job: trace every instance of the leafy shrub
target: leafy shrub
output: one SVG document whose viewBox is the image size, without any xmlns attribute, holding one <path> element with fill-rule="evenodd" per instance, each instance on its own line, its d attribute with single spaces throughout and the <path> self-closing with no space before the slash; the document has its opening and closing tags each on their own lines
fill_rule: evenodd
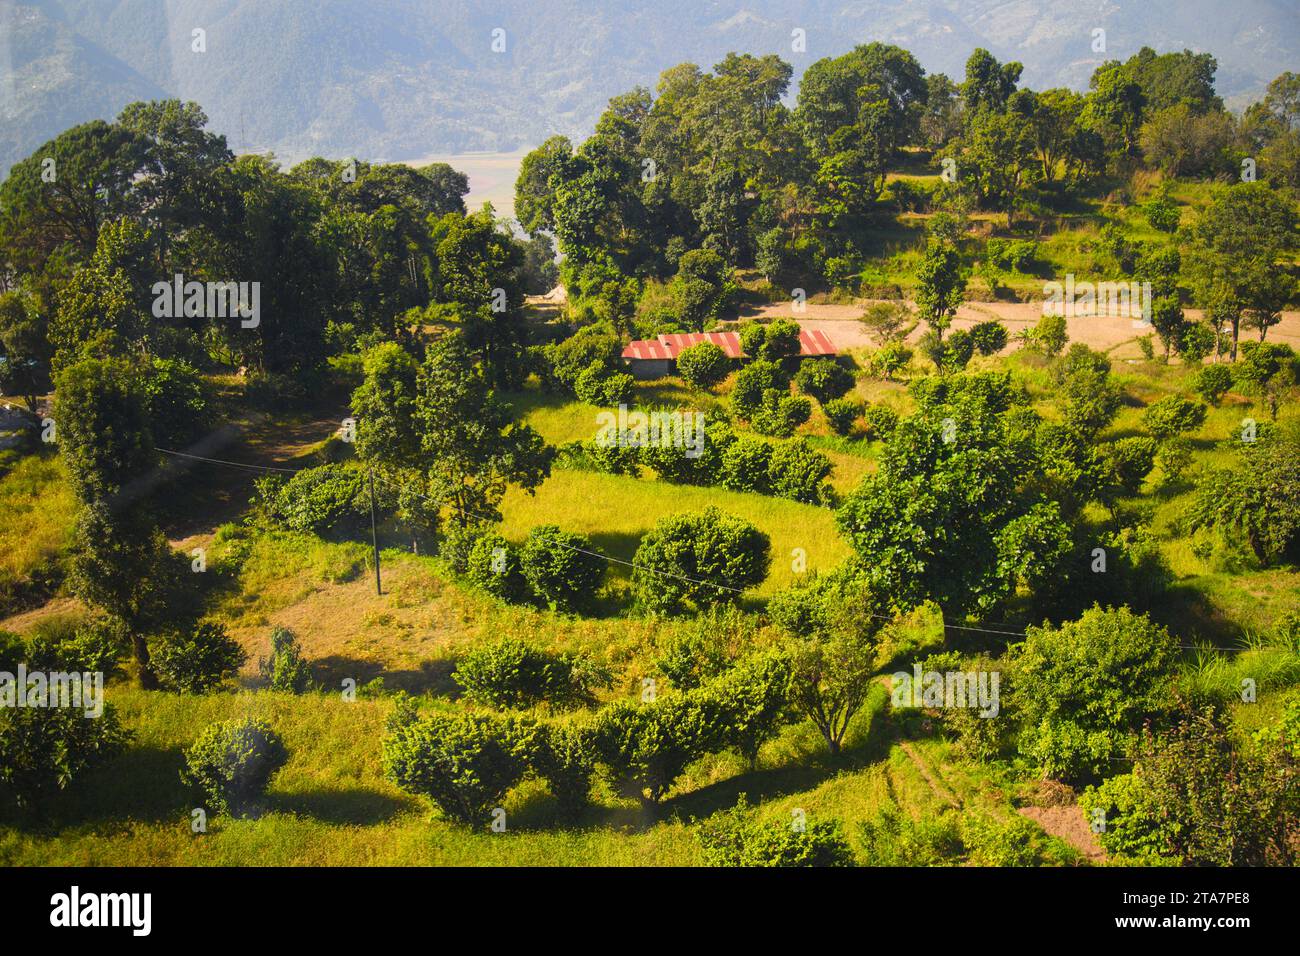
<svg viewBox="0 0 1300 956">
<path fill-rule="evenodd" d="M 1122 492 L 1130 496 L 1138 494 L 1144 479 L 1154 467 L 1158 446 L 1154 440 L 1143 436 L 1132 436 L 1098 446 L 1098 451 L 1114 482 Z"/>
<path fill-rule="evenodd" d="M 1233 375 L 1229 366 L 1221 364 L 1214 364 L 1203 367 L 1193 375 L 1190 382 L 1191 390 L 1211 406 L 1217 407 L 1223 396 L 1231 389 L 1233 382 Z"/>
<path fill-rule="evenodd" d="M 802 362 L 794 380 L 799 390 L 815 398 L 822 404 L 841 397 L 853 388 L 854 380 L 852 373 L 833 359 L 815 359 Z"/>
<path fill-rule="evenodd" d="M 825 481 L 832 468 L 831 462 L 825 455 L 810 446 L 802 439 L 779 444 L 771 453 L 769 468 L 768 485 L 774 495 L 809 504 L 829 504 L 834 494 L 831 488 Z"/>
<path fill-rule="evenodd" d="M 408 701 L 398 700 L 381 750 L 385 774 L 402 790 L 427 797 L 450 819 L 469 825 L 488 825 L 492 810 L 502 803 L 508 791 L 522 780 L 529 770 L 525 753 L 521 753 L 514 722 L 501 717 L 469 714 L 431 714 L 421 718 Z"/>
<path fill-rule="evenodd" d="M 599 762 L 604 767 L 611 782 L 621 794 L 649 803 L 658 802 L 691 763 L 726 746 L 726 714 L 712 696 L 696 691 L 661 695 L 652 702 L 640 705 L 622 701 L 603 709 L 597 717 L 593 729 L 593 746 Z"/>
<path fill-rule="evenodd" d="M 789 659 L 780 651 L 766 650 L 742 658 L 720 676 L 704 685 L 698 692 L 710 695 L 725 716 L 724 743 L 736 749 L 751 767 L 755 767 L 760 747 L 778 731 L 788 706 L 791 671 Z"/>
<path fill-rule="evenodd" d="M 530 760 L 531 767 L 547 784 L 558 805 L 561 817 L 572 820 L 589 804 L 592 779 L 595 771 L 596 756 L 588 728 L 545 725 L 542 730 L 541 738 Z"/>
<path fill-rule="evenodd" d="M 205 621 L 191 631 L 172 632 L 151 648 L 151 665 L 165 688 L 182 693 L 201 694 L 219 686 L 236 675 L 248 656 L 239 643 L 228 635 L 223 625 Z"/>
<path fill-rule="evenodd" d="M 723 452 L 721 484 L 731 490 L 766 493 L 769 489 L 769 471 L 773 453 L 773 445 L 761 439 L 742 435 Z"/>
<path fill-rule="evenodd" d="M 888 803 L 876 811 L 875 816 L 859 824 L 859 841 L 869 866 L 893 867 L 900 866 L 938 866 L 951 865 L 962 857 L 965 849 L 962 843 L 956 815 L 948 812 L 915 820 L 893 803 Z"/>
<path fill-rule="evenodd" d="M 789 378 L 779 365 L 773 362 L 756 359 L 743 367 L 737 374 L 731 397 L 733 407 L 741 416 L 748 417 L 757 412 L 764 402 L 768 391 L 787 392 L 789 385 Z"/>
<path fill-rule="evenodd" d="M 1144 425 L 1156 439 L 1162 441 L 1178 434 L 1194 430 L 1204 423 L 1207 412 L 1206 405 L 1179 396 L 1169 395 L 1148 406 L 1143 415 Z"/>
<path fill-rule="evenodd" d="M 846 436 L 850 434 L 856 421 L 862 415 L 863 407 L 861 403 L 848 398 L 838 398 L 823 404 L 823 412 L 830 427 L 836 434 Z"/>
<path fill-rule="evenodd" d="M 1062 352 L 1068 340 L 1067 323 L 1062 315 L 1046 314 L 1041 317 L 1028 336 L 1028 344 L 1049 358 L 1054 358 Z"/>
<path fill-rule="evenodd" d="M 913 356 L 913 351 L 901 341 L 891 341 L 882 346 L 871 358 L 871 368 L 886 381 L 890 381 L 894 375 L 903 370 L 910 364 Z"/>
<path fill-rule="evenodd" d="M 88 720 L 82 707 L 0 707 L 0 787 L 20 807 L 40 806 L 51 791 L 66 789 L 87 770 L 111 760 L 124 750 L 133 735 L 121 726 L 114 708 L 106 705 L 98 718 Z"/>
<path fill-rule="evenodd" d="M 26 638 L 0 630 L 0 669 L 13 674 L 21 661 L 32 671 L 102 672 L 106 680 L 120 673 L 120 661 L 127 652 L 129 643 L 123 625 L 106 616 L 99 616 L 86 620 L 70 617 L 51 616 L 36 623 Z"/>
<path fill-rule="evenodd" d="M 977 323 L 969 331 L 972 345 L 979 354 L 987 356 L 996 354 L 1006 347 L 1008 340 L 1008 332 L 1005 326 L 995 320 L 988 320 Z"/>
<path fill-rule="evenodd" d="M 370 499 L 365 473 L 356 468 L 345 465 L 323 465 L 297 472 L 286 482 L 259 480 L 258 487 L 261 509 L 275 522 L 291 530 L 320 535 L 353 536 L 368 528 L 370 517 Z M 383 491 L 376 486 L 376 496 L 383 499 L 385 515 L 392 511 L 391 494 L 385 484 Z"/>
<path fill-rule="evenodd" d="M 863 416 L 866 427 L 865 432 L 866 437 L 877 440 L 887 441 L 897 426 L 900 417 L 892 408 L 882 405 L 870 405 L 863 412 Z"/>
<path fill-rule="evenodd" d="M 721 867 L 846 867 L 854 865 L 852 853 L 836 821 L 818 821 L 798 826 L 794 823 L 764 823 L 749 809 L 743 795 L 735 808 L 715 815 L 701 823 L 697 831 L 707 865 Z"/>
<path fill-rule="evenodd" d="M 983 814 L 969 814 L 961 816 L 960 825 L 961 838 L 969 854 L 969 862 L 977 866 L 1028 867 L 1040 865 L 1043 861 L 1041 831 L 1030 821 L 1016 814 L 1004 822 Z"/>
<path fill-rule="evenodd" d="M 272 690 L 299 694 L 309 690 L 312 684 L 309 665 L 301 652 L 301 647 L 297 637 L 291 630 L 278 626 L 273 628 L 270 637 L 271 657 L 259 659 L 259 671 Z"/>
<path fill-rule="evenodd" d="M 1198 483 L 1196 494 L 1187 512 L 1189 529 L 1214 528 L 1227 540 L 1245 546 L 1263 565 L 1273 564 L 1297 552 L 1300 541 L 1300 443 L 1288 436 L 1262 433 L 1256 441 L 1245 446 L 1239 463 L 1232 467 L 1209 471 Z"/>
<path fill-rule="evenodd" d="M 1169 704 L 1170 680 L 1177 646 L 1166 630 L 1126 608 L 1104 609 L 1095 606 L 1076 620 L 1055 627 L 1030 627 L 1016 657 L 1014 683 L 1016 700 L 1022 720 L 1020 750 L 1048 776 L 1069 781 L 1105 774 L 1110 759 L 1122 756 L 1128 734 L 1134 733 L 1145 719 L 1160 714 Z"/>
<path fill-rule="evenodd" d="M 1160 809 L 1151 802 L 1145 786 L 1132 774 L 1120 774 L 1104 781 L 1100 786 L 1087 788 L 1080 796 L 1078 803 L 1090 821 L 1099 810 L 1106 826 L 1098 835 L 1098 841 L 1108 854 L 1145 862 L 1163 862 L 1165 847 Z"/>
<path fill-rule="evenodd" d="M 600 362 L 594 362 L 579 374 L 573 384 L 574 393 L 578 399 L 589 404 L 599 406 L 616 405 L 630 401 L 634 388 L 634 377 L 627 373 L 612 371 Z"/>
<path fill-rule="evenodd" d="M 555 708 L 583 706 L 594 702 L 593 686 L 610 686 L 611 678 L 608 672 L 581 656 L 553 653 L 539 649 L 521 640 L 508 636 L 471 650 L 458 662 L 454 676 L 470 698 L 501 708 L 529 707 L 546 700 Z"/>
<path fill-rule="evenodd" d="M 677 628 L 663 630 L 657 644 L 656 669 L 670 680 L 675 689 L 685 691 L 699 687 L 726 672 L 742 649 L 753 643 L 754 625 L 750 617 L 733 604 L 713 608 L 695 617 L 686 620 Z"/>
<path fill-rule="evenodd" d="M 520 552 L 520 563 L 523 574 L 533 594 L 553 609 L 575 610 L 587 605 L 599 586 L 606 570 L 605 562 L 585 536 L 564 531 L 553 525 L 542 525 L 531 530 Z"/>
<path fill-rule="evenodd" d="M 678 613 L 690 607 L 701 609 L 717 604 L 734 602 L 744 589 L 758 585 L 766 576 L 770 563 L 770 542 L 768 536 L 744 520 L 724 513 L 714 506 L 701 512 L 677 514 L 663 517 L 642 540 L 634 558 L 633 588 L 643 606 L 657 613 Z"/>
<path fill-rule="evenodd" d="M 496 597 L 513 602 L 520 601 L 527 595 L 528 585 L 523 573 L 518 553 L 503 536 L 494 532 L 482 534 L 471 548 L 467 560 L 466 574 L 470 581 Z"/>
<path fill-rule="evenodd" d="M 677 357 L 677 370 L 686 383 L 694 387 L 704 389 L 711 388 L 721 382 L 728 374 L 730 362 L 724 350 L 712 342 L 703 342 L 682 350 Z"/>
<path fill-rule="evenodd" d="M 147 372 L 140 377 L 140 392 L 156 447 L 174 450 L 184 449 L 202 434 L 210 420 L 205 382 L 197 370 L 183 360 L 155 358 L 148 359 Z"/>
<path fill-rule="evenodd" d="M 208 810 L 239 816 L 249 812 L 266 789 L 272 776 L 286 764 L 289 755 L 279 735 L 264 721 L 244 717 L 210 725 L 185 753 L 185 766 L 181 772 L 182 782 L 200 793 Z"/>
<path fill-rule="evenodd" d="M 810 400 L 804 397 L 792 396 L 777 390 L 769 390 L 764 396 L 763 402 L 751 416 L 750 423 L 754 430 L 760 434 L 776 437 L 787 437 L 810 418 L 812 408 Z"/>
</svg>

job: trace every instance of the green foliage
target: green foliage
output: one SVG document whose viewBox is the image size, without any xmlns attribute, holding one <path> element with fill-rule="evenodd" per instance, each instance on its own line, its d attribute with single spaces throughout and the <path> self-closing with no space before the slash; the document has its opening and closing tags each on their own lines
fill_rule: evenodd
<svg viewBox="0 0 1300 956">
<path fill-rule="evenodd" d="M 132 735 L 121 726 L 115 709 L 108 705 L 98 718 L 88 718 L 81 707 L 0 707 L 0 788 L 21 807 L 39 806 L 51 791 L 66 789 L 87 771 L 111 760 L 124 750 Z"/>
<path fill-rule="evenodd" d="M 620 793 L 648 803 L 658 803 L 691 763 L 726 746 L 728 716 L 720 701 L 702 688 L 692 692 L 662 694 L 649 703 L 618 702 L 602 710 L 596 719 L 592 732 L 595 752 L 611 781 Z"/>
<path fill-rule="evenodd" d="M 303 693 L 312 688 L 312 682 L 309 663 L 302 655 L 299 639 L 291 630 L 278 626 L 272 629 L 270 636 L 270 658 L 259 659 L 259 671 L 272 690 L 297 694 Z"/>
<path fill-rule="evenodd" d="M 528 708 L 545 701 L 558 710 L 594 704 L 594 687 L 609 687 L 611 680 L 609 673 L 580 655 L 557 654 L 537 648 L 522 640 L 507 636 L 493 642 L 475 647 L 457 662 L 455 678 L 471 699 L 500 708 Z"/>
<path fill-rule="evenodd" d="M 1196 495 L 1187 512 L 1190 529 L 1215 528 L 1228 539 L 1244 543 L 1257 559 L 1266 565 L 1276 563 L 1294 551 L 1300 539 L 1300 444 L 1290 435 L 1261 435 L 1255 442 L 1246 444 L 1237 467 L 1210 470 L 1199 480 Z"/>
<path fill-rule="evenodd" d="M 775 437 L 789 437 L 796 429 L 810 418 L 812 407 L 810 400 L 804 397 L 787 395 L 783 390 L 769 389 L 764 395 L 761 405 L 750 415 L 750 426 L 759 434 Z"/>
<path fill-rule="evenodd" d="M 497 597 L 510 602 L 520 601 L 526 596 L 528 589 L 517 550 L 500 534 L 492 531 L 487 531 L 477 536 L 467 556 L 466 576 L 475 584 Z"/>
<path fill-rule="evenodd" d="M 532 528 L 519 553 L 520 566 L 524 577 L 534 595 L 553 609 L 574 611 L 589 605 L 605 574 L 606 564 L 602 556 L 584 535 L 563 531 L 552 524 Z"/>
<path fill-rule="evenodd" d="M 893 433 L 899 422 L 898 413 L 888 406 L 882 405 L 871 405 L 864 409 L 862 414 L 866 427 L 865 433 L 867 437 L 878 440 L 887 441 Z"/>
<path fill-rule="evenodd" d="M 529 769 L 525 752 L 521 752 L 519 727 L 529 727 L 501 717 L 473 714 L 431 714 L 421 717 L 406 702 L 398 700 L 382 746 L 384 773 L 402 790 L 427 797 L 449 818 L 464 825 L 487 827 L 492 811 L 502 803 L 507 792 L 524 778 Z"/>
<path fill-rule="evenodd" d="M 744 590 L 758 585 L 766 578 L 770 563 L 770 543 L 768 536 L 747 522 L 711 507 L 701 512 L 677 514 L 662 518 L 642 540 L 634 557 L 633 589 L 640 603 L 653 613 L 672 614 L 736 601 Z"/>
<path fill-rule="evenodd" d="M 987 356 L 996 354 L 1006 347 L 1008 340 L 1008 332 L 1005 326 L 995 320 L 988 320 L 977 323 L 970 330 L 970 336 L 973 347 L 979 354 Z"/>
<path fill-rule="evenodd" d="M 845 867 L 854 865 L 852 851 L 843 837 L 838 823 L 833 820 L 799 824 L 762 823 L 749 808 L 743 794 L 736 807 L 713 816 L 701 823 L 697 832 L 707 865 L 721 867 Z"/>
<path fill-rule="evenodd" d="M 230 637 L 220 623 L 203 622 L 191 631 L 174 632 L 165 636 L 152 650 L 151 662 L 164 687 L 177 692 L 189 694 L 201 694 L 217 688 L 235 676 L 247 659 L 247 654 L 236 640 Z"/>
<path fill-rule="evenodd" d="M 878 809 L 874 816 L 859 824 L 859 841 L 869 866 L 937 866 L 954 865 L 964 853 L 957 817 L 950 812 L 915 820 L 891 801 Z"/>
<path fill-rule="evenodd" d="M 355 466 L 343 464 L 327 464 L 298 471 L 286 482 L 263 482 L 259 485 L 261 513 L 277 524 L 290 530 L 325 536 L 356 537 L 370 528 L 370 500 L 366 474 Z M 376 497 L 382 499 L 385 507 L 381 519 L 393 511 L 392 492 L 385 486 L 376 489 Z"/>
<path fill-rule="evenodd" d="M 1207 412 L 1206 405 L 1175 395 L 1171 395 L 1163 398 L 1147 407 L 1143 414 L 1143 423 L 1149 432 L 1159 441 L 1164 441 L 1176 435 L 1196 430 L 1204 423 Z"/>
<path fill-rule="evenodd" d="M 741 416 L 750 417 L 761 408 L 769 391 L 787 392 L 790 380 L 778 364 L 760 359 L 756 359 L 746 365 L 738 372 L 731 395 L 732 405 Z"/>
<path fill-rule="evenodd" d="M 677 357 L 677 369 L 684 381 L 693 387 L 704 389 L 712 388 L 721 382 L 728 374 L 730 362 L 724 350 L 710 342 L 703 342 L 682 350 Z"/>
<path fill-rule="evenodd" d="M 185 752 L 185 765 L 181 771 L 181 780 L 186 786 L 195 790 L 210 811 L 243 817 L 253 811 L 274 775 L 288 762 L 289 754 L 281 738 L 265 721 L 248 718 L 214 723 L 205 730 Z"/>
<path fill-rule="evenodd" d="M 768 612 L 774 622 L 798 639 L 788 647 L 791 665 L 790 703 L 821 732 L 832 755 L 839 752 L 850 721 L 867 700 L 875 671 L 876 635 L 886 617 L 884 602 L 871 588 L 865 578 L 846 565 L 829 575 L 812 575 L 769 601 Z"/>
<path fill-rule="evenodd" d="M 1034 348 L 1040 351 L 1049 358 L 1053 358 L 1060 354 L 1068 341 L 1067 324 L 1063 316 L 1052 314 L 1044 314 L 1029 334 L 1029 344 Z"/>
<path fill-rule="evenodd" d="M 913 354 L 912 350 L 900 341 L 892 341 L 881 347 L 871 358 L 871 367 L 886 381 L 890 381 L 894 375 L 906 368 L 910 364 Z"/>
<path fill-rule="evenodd" d="M 825 455 L 809 446 L 804 439 L 779 443 L 772 451 L 768 468 L 767 486 L 773 495 L 809 504 L 829 504 L 833 497 L 833 490 L 825 481 L 832 469 L 831 462 Z"/>
<path fill-rule="evenodd" d="M 1211 406 L 1217 407 L 1224 396 L 1233 385 L 1233 372 L 1229 366 L 1217 364 L 1204 366 L 1190 378 L 1189 388 Z"/>
<path fill-rule="evenodd" d="M 861 403 L 848 398 L 839 398 L 826 402 L 823 406 L 823 412 L 831 428 L 836 434 L 845 436 L 850 435 L 858 418 L 862 416 L 864 409 Z"/>
<path fill-rule="evenodd" d="M 958 252 L 949 245 L 930 243 L 916 270 L 916 302 L 921 318 L 927 322 L 932 330 L 941 335 L 951 322 L 952 317 L 962 302 L 967 280 Z"/>
<path fill-rule="evenodd" d="M 854 380 L 852 373 L 833 359 L 816 359 L 803 362 L 794 380 L 800 391 L 812 396 L 824 405 L 828 402 L 840 398 L 853 388 Z"/>
<path fill-rule="evenodd" d="M 1158 715 L 1170 705 L 1170 675 L 1176 653 L 1175 640 L 1162 628 L 1125 607 L 1114 609 L 1095 606 L 1076 620 L 1058 627 L 1029 627 L 1025 642 L 1018 646 L 1014 675 L 1014 697 L 1022 723 L 1020 750 L 1047 776 L 1069 781 L 1106 775 L 1110 760 L 1123 756 L 1127 735 L 1137 732 L 1143 721 Z"/>
</svg>

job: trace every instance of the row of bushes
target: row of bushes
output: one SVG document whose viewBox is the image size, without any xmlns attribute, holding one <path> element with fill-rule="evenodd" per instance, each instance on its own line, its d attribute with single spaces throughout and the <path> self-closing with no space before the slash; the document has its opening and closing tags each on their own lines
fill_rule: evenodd
<svg viewBox="0 0 1300 956">
<path fill-rule="evenodd" d="M 564 724 L 511 715 L 436 713 L 422 716 L 409 699 L 398 699 L 383 747 L 384 772 L 402 789 L 427 797 L 451 818 L 463 823 L 482 824 L 513 787 L 530 775 L 545 781 L 565 813 L 574 813 L 587 804 L 592 778 L 599 767 L 617 792 L 649 804 L 659 801 L 690 764 L 709 754 L 733 748 L 752 763 L 760 746 L 776 732 L 785 717 L 790 675 L 788 661 L 775 651 L 747 656 L 719 678 L 688 691 L 667 692 L 645 703 L 619 702 L 602 709 L 588 724 Z"/>
<path fill-rule="evenodd" d="M 695 456 L 693 450 L 668 444 L 653 446 L 622 445 L 594 440 L 570 443 L 561 447 L 559 461 L 571 467 L 581 467 L 612 474 L 640 476 L 642 466 L 653 469 L 662 479 L 675 483 L 708 486 L 720 486 L 737 491 L 758 492 L 810 504 L 833 505 L 835 495 L 827 480 L 832 468 L 830 460 L 802 439 L 774 443 L 736 433 L 727 419 L 714 416 L 706 423 L 701 451 Z"/>
</svg>

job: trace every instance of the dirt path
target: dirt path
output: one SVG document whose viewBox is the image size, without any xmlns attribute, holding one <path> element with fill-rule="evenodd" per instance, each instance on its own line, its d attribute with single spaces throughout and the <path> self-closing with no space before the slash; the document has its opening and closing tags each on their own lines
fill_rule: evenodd
<svg viewBox="0 0 1300 956">
<path fill-rule="evenodd" d="M 1099 844 L 1086 819 L 1082 808 L 1076 804 L 1067 806 L 1035 807 L 1022 807 L 1017 812 L 1034 822 L 1050 835 L 1057 837 L 1081 852 L 1089 861 L 1094 863 L 1104 861 L 1106 854 Z"/>
<path fill-rule="evenodd" d="M 807 303 L 802 313 L 795 314 L 789 302 L 744 309 L 741 318 L 794 318 L 806 329 L 824 331 L 838 349 L 875 348 L 877 344 L 857 321 L 873 300 L 863 300 L 860 304 L 846 305 Z M 1136 325 L 1131 318 L 1100 316 L 1067 317 L 1067 332 L 1071 342 L 1080 341 L 1099 351 L 1107 351 L 1125 342 L 1150 333 L 1150 328 Z M 1042 314 L 1042 303 L 996 302 L 966 302 L 957 310 L 953 328 L 968 328 L 978 322 L 994 318 L 1006 325 L 1014 338 L 1015 334 L 1036 324 Z M 1269 329 L 1267 340 L 1286 343 L 1300 349 L 1300 311 L 1284 312 L 1280 323 Z M 1257 332 L 1243 330 L 1241 341 L 1257 340 Z M 925 332 L 923 324 L 908 337 L 913 343 Z M 1189 309 L 1185 312 L 1189 319 L 1200 320 L 1201 312 Z M 1012 343 L 1007 350 L 1019 347 Z"/>
<path fill-rule="evenodd" d="M 945 785 L 929 767 L 908 741 L 899 741 L 899 746 L 912 762 L 929 787 L 936 798 L 954 809 L 960 810 L 963 804 L 959 797 Z"/>
</svg>

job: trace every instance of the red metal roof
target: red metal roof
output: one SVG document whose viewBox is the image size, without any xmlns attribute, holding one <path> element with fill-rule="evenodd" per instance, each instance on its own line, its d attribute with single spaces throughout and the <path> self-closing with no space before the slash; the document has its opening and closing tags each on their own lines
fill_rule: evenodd
<svg viewBox="0 0 1300 956">
<path fill-rule="evenodd" d="M 815 356 L 836 355 L 836 349 L 824 331 L 801 329 L 800 338 L 800 354 L 804 356 Z"/>
<path fill-rule="evenodd" d="M 622 353 L 623 358 L 638 360 L 670 360 L 675 357 L 664 345 L 657 341 L 649 340 L 635 340 L 625 347 Z"/>
<path fill-rule="evenodd" d="M 707 333 L 679 333 L 658 335 L 658 340 L 635 340 L 623 349 L 622 356 L 629 359 L 652 360 L 675 360 L 682 350 L 706 341 L 721 347 L 730 359 L 746 357 L 741 347 L 739 336 L 736 332 L 711 332 Z M 825 356 L 837 354 L 837 350 L 823 330 L 812 331 L 800 329 L 800 356 Z"/>
<path fill-rule="evenodd" d="M 659 342 L 670 350 L 674 358 L 685 348 L 708 342 L 722 348 L 729 358 L 740 358 L 743 354 L 738 335 L 734 332 L 712 332 L 710 333 L 687 333 L 665 334 L 658 336 Z"/>
</svg>

